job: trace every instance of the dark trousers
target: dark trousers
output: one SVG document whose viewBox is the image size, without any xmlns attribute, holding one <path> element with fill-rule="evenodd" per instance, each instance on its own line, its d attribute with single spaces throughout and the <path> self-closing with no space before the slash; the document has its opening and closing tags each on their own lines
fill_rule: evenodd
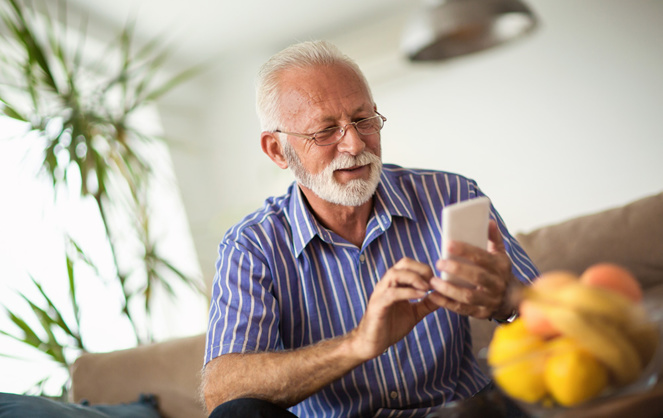
<svg viewBox="0 0 663 418">
<path fill-rule="evenodd" d="M 267 401 L 258 399 L 248 398 L 241 398 L 226 402 L 216 407 L 209 416 L 209 418 L 298 418 L 287 410 Z"/>
<path fill-rule="evenodd" d="M 427 418 L 473 418 L 477 417 L 488 418 L 527 418 L 528 416 L 511 401 L 505 397 L 491 383 L 471 398 L 446 404 L 427 416 Z M 297 418 L 294 414 L 270 402 L 258 399 L 248 398 L 241 398 L 223 403 L 214 409 L 208 418 Z"/>
</svg>

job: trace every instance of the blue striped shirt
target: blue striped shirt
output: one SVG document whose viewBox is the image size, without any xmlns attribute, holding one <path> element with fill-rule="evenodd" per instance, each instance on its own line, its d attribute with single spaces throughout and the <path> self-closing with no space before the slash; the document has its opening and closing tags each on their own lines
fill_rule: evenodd
<svg viewBox="0 0 663 418">
<path fill-rule="evenodd" d="M 441 248 L 441 209 L 449 204 L 483 195 L 475 182 L 459 175 L 439 171 L 406 169 L 385 163 L 362 247 L 358 248 L 317 222 L 308 209 L 296 184 L 292 184 L 285 195 L 267 200 L 263 208 L 248 216 L 228 231 L 219 247 L 219 258 L 212 291 L 205 363 L 222 354 L 298 348 L 347 333 L 358 325 L 375 285 L 390 267 L 405 256 L 429 264 L 434 270 Z M 423 417 L 443 403 L 473 395 L 488 383 L 488 378 L 480 371 L 472 354 L 468 318 L 446 309 L 439 309 L 426 317 L 403 339 L 380 356 L 365 363 L 290 410 L 300 417 Z M 498 213 L 491 207 L 491 217 L 497 221 L 513 264 L 513 272 L 520 281 L 528 282 L 539 273 L 516 240 L 510 235 Z"/>
</svg>

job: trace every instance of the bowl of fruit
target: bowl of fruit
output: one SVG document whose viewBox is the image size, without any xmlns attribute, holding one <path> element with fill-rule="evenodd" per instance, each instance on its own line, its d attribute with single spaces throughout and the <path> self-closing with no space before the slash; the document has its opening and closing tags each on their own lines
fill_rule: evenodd
<svg viewBox="0 0 663 418">
<path fill-rule="evenodd" d="M 522 291 L 519 297 L 519 317 L 513 322 L 497 328 L 487 350 L 487 359 L 494 381 L 500 389 L 530 415 L 539 417 L 554 416 L 566 410 L 589 407 L 630 394 L 645 392 L 654 385 L 663 366 L 663 321 L 661 317 L 662 299 L 652 300 L 645 297 L 638 282 L 630 272 L 615 264 L 603 263 L 591 266 L 579 276 L 565 271 L 546 272 L 530 286 Z"/>
</svg>

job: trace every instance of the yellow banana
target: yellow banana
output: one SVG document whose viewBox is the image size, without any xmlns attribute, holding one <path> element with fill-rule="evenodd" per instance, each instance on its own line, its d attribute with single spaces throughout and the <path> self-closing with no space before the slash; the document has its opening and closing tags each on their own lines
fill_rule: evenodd
<svg viewBox="0 0 663 418">
<path fill-rule="evenodd" d="M 609 368 L 617 384 L 621 386 L 636 380 L 643 368 L 638 352 L 625 333 L 623 329 L 610 322 L 606 321 L 605 318 L 587 314 L 571 306 L 565 306 L 558 304 L 545 303 L 538 301 L 537 305 L 545 314 L 554 327 L 563 334 L 576 340 L 579 345 L 592 354 Z"/>
<path fill-rule="evenodd" d="M 615 292 L 605 289 L 586 285 L 579 282 L 570 282 L 553 291 L 541 292 L 529 292 L 528 298 L 577 310 L 582 313 L 600 316 L 605 318 L 605 320 L 620 326 L 629 326 L 634 320 L 638 319 L 642 316 L 634 303 L 625 297 Z"/>
</svg>

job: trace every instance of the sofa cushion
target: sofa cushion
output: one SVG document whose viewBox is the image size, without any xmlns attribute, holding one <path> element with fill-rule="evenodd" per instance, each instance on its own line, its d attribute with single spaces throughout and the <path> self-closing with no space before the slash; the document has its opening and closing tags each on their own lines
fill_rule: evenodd
<svg viewBox="0 0 663 418">
<path fill-rule="evenodd" d="M 663 193 L 659 193 L 622 206 L 579 217 L 556 224 L 539 228 L 528 233 L 520 233 L 515 236 L 541 271 L 567 270 L 580 274 L 590 265 L 600 262 L 611 262 L 619 264 L 631 271 L 646 289 L 663 282 Z"/>
</svg>

